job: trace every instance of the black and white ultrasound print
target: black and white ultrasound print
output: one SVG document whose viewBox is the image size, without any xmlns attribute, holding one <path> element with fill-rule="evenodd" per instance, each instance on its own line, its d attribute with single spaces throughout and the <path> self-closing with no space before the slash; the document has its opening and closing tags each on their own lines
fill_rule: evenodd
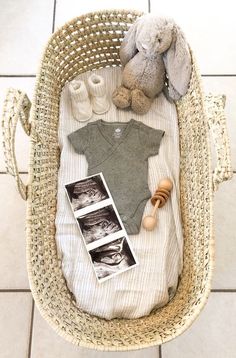
<svg viewBox="0 0 236 358">
<path fill-rule="evenodd" d="M 98 282 L 100 283 L 139 264 L 132 248 L 132 246 L 124 226 L 117 210 L 108 186 L 102 172 L 73 182 L 64 184 L 65 189 L 73 212 L 74 217 L 77 223 L 82 236 L 77 238 L 83 240 L 92 263 Z"/>
<path fill-rule="evenodd" d="M 108 235 L 110 235 L 119 231 L 122 229 L 117 216 L 114 210 L 112 204 L 103 208 L 93 211 L 82 216 L 77 218 L 82 234 L 85 240 L 86 244 L 89 244 L 95 241 L 103 238 Z"/>
<path fill-rule="evenodd" d="M 121 272 L 123 272 L 135 265 L 136 265 L 135 259 L 131 251 L 128 243 L 126 237 L 122 237 L 106 244 L 89 251 L 96 275 L 99 280 L 110 277 Z"/>
<path fill-rule="evenodd" d="M 73 210 L 76 211 L 78 210 L 99 202 L 110 197 L 105 187 L 100 175 L 96 175 L 91 177 L 72 183 L 65 185 Z"/>
</svg>

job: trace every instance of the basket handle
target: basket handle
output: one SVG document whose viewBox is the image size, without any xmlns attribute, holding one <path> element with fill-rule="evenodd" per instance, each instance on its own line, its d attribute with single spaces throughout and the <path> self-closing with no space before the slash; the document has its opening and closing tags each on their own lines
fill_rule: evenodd
<svg viewBox="0 0 236 358">
<path fill-rule="evenodd" d="M 208 125 L 210 130 L 212 134 L 212 138 L 214 143 L 217 159 L 216 167 L 213 172 L 213 190 L 216 191 L 221 183 L 232 178 L 233 174 L 231 160 L 229 140 L 227 129 L 225 112 L 224 111 L 226 99 L 225 95 L 216 95 L 210 94 L 206 96 L 206 104 L 208 116 Z"/>
<path fill-rule="evenodd" d="M 3 106 L 2 124 L 3 140 L 3 147 L 5 159 L 6 171 L 15 178 L 18 190 L 23 199 L 27 201 L 27 185 L 24 184 L 20 177 L 15 153 L 15 142 L 16 126 L 19 119 L 26 134 L 29 136 L 31 131 L 31 125 L 29 121 L 29 114 L 31 106 L 31 102 L 25 93 L 17 89 L 9 88 L 7 91 Z"/>
</svg>

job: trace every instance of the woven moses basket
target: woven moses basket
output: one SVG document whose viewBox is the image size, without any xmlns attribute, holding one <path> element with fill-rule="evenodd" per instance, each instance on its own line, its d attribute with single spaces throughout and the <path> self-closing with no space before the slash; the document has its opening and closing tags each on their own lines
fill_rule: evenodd
<svg viewBox="0 0 236 358">
<path fill-rule="evenodd" d="M 26 223 L 27 241 L 27 264 L 31 290 L 38 309 L 47 322 L 63 337 L 76 345 L 101 350 L 117 351 L 138 349 L 158 345 L 171 340 L 186 330 L 196 318 L 205 304 L 210 291 L 213 261 L 213 194 L 219 183 L 230 178 L 232 174 L 226 126 L 223 108 L 224 96 L 204 96 L 201 86 L 201 78 L 192 56 L 192 76 L 188 92 L 180 101 L 176 102 L 178 116 L 180 139 L 180 180 L 181 208 L 184 236 L 184 266 L 176 295 L 165 307 L 152 311 L 150 315 L 137 319 L 120 319 L 106 320 L 88 314 L 77 308 L 66 285 L 57 256 L 55 237 L 55 225 L 58 171 L 60 160 L 58 140 L 59 101 L 61 91 L 66 82 L 85 71 L 111 66 L 120 66 L 119 48 L 125 33 L 129 27 L 142 13 L 136 11 L 120 10 L 110 10 L 91 13 L 78 17 L 67 23 L 52 35 L 45 49 L 37 77 L 32 108 L 30 112 L 31 104 L 26 94 L 14 89 L 9 89 L 4 103 L 3 118 L 4 149 L 6 158 L 7 171 L 15 177 L 20 194 L 27 202 L 27 219 Z M 16 126 L 18 118 L 31 141 L 31 150 L 29 172 L 29 179 L 26 186 L 20 179 L 16 161 L 14 143 Z M 209 133 L 209 126 L 212 130 L 217 157 L 216 169 L 212 172 Z"/>
</svg>

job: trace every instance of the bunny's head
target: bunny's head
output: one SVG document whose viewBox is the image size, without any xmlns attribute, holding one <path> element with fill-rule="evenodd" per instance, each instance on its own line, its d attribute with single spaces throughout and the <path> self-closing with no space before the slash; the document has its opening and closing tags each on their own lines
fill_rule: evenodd
<svg viewBox="0 0 236 358">
<path fill-rule="evenodd" d="M 147 14 L 138 20 L 135 25 L 137 27 L 136 34 L 136 46 L 139 52 L 144 52 L 146 56 L 154 56 L 157 54 L 161 54 L 167 50 L 170 46 L 172 41 L 172 30 L 173 26 L 164 18 L 157 18 L 150 14 Z M 148 20 L 148 26 L 146 25 Z"/>
<path fill-rule="evenodd" d="M 158 55 L 162 55 L 164 61 L 169 84 L 169 96 L 175 100 L 186 94 L 191 76 L 191 58 L 188 45 L 181 30 L 175 23 L 173 20 L 162 18 L 152 14 L 146 14 L 137 19 L 135 23 L 130 28 L 126 34 L 120 49 L 120 58 L 123 66 L 127 64 L 138 52 L 142 52 L 146 57 L 155 59 Z"/>
</svg>

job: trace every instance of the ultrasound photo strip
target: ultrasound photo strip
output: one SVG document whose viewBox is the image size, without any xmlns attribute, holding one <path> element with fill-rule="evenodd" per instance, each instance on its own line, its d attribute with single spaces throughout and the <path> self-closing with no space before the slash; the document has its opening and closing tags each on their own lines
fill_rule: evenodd
<svg viewBox="0 0 236 358">
<path fill-rule="evenodd" d="M 102 172 L 97 174 L 69 183 L 65 184 L 65 190 L 77 224 L 86 248 L 98 281 L 102 282 L 118 274 L 138 265 L 137 259 L 132 249 L 130 241 L 124 226 L 121 220 Z"/>
</svg>

